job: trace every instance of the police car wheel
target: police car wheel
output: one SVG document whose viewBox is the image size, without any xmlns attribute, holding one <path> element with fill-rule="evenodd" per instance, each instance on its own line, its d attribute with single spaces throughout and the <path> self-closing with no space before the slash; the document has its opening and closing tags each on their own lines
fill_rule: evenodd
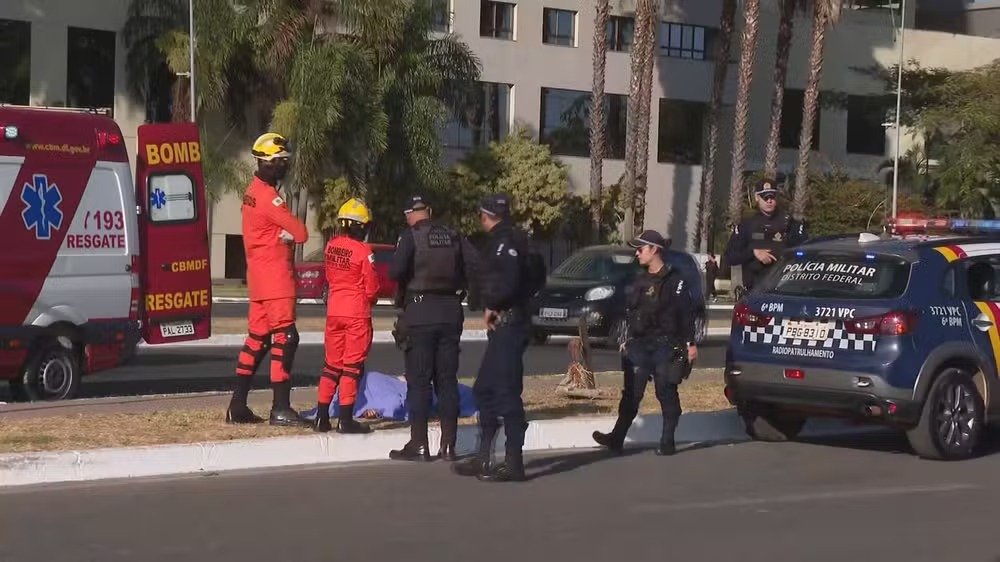
<svg viewBox="0 0 1000 562">
<path fill-rule="evenodd" d="M 935 379 L 926 397 L 918 425 L 907 432 L 908 441 L 918 456 L 928 459 L 941 460 L 961 460 L 974 456 L 981 442 L 985 426 L 985 406 L 973 379 L 965 372 L 956 368 L 948 368 Z"/>
<path fill-rule="evenodd" d="M 785 413 L 771 410 L 767 412 L 751 412 L 741 411 L 747 433 L 752 439 L 767 442 L 782 442 L 795 439 L 802 429 L 806 421 L 804 416 Z"/>
<path fill-rule="evenodd" d="M 31 356 L 25 366 L 21 380 L 24 391 L 30 401 L 54 401 L 74 398 L 79 389 L 82 373 L 79 355 L 71 344 L 68 348 L 58 340 L 69 340 L 62 337 L 47 342 L 39 347 Z"/>
</svg>

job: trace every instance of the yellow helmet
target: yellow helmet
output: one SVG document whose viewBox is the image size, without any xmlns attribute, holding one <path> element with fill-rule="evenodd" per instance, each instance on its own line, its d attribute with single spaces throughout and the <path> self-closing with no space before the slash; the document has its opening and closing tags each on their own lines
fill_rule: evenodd
<svg viewBox="0 0 1000 562">
<path fill-rule="evenodd" d="M 368 224 L 371 220 L 370 212 L 366 205 L 361 201 L 355 198 L 351 198 L 338 209 L 337 220 L 348 220 L 363 224 Z"/>
<path fill-rule="evenodd" d="M 279 134 L 275 133 L 265 133 L 257 138 L 253 144 L 252 151 L 252 155 L 259 160 L 270 161 L 276 158 L 288 158 L 292 155 L 288 149 L 288 142 L 286 138 Z"/>
</svg>

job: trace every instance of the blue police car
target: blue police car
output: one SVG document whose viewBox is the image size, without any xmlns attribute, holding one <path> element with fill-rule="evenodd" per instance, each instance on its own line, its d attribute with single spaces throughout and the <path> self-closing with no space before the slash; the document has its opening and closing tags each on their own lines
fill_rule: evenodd
<svg viewBox="0 0 1000 562">
<path fill-rule="evenodd" d="M 735 307 L 725 367 L 726 397 L 736 406 L 752 438 L 769 441 L 793 439 L 811 416 L 851 418 L 903 429 L 913 450 L 924 459 L 963 459 L 974 455 L 984 436 L 986 425 L 1000 417 L 1000 384 L 998 378 L 1000 299 L 1000 221 L 944 220 L 948 234 L 856 235 L 813 242 L 786 251 L 758 287 Z"/>
</svg>

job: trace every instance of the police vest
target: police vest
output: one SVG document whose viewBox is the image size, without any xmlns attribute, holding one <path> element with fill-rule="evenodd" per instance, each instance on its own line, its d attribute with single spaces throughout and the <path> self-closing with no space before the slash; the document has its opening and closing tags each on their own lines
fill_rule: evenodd
<svg viewBox="0 0 1000 562">
<path fill-rule="evenodd" d="M 455 293 L 459 290 L 458 267 L 461 248 L 458 235 L 447 227 L 429 221 L 415 226 L 411 230 L 415 246 L 413 276 L 407 285 L 407 291 L 418 293 Z"/>
<path fill-rule="evenodd" d="M 783 213 L 782 214 L 770 217 L 758 216 L 753 228 L 749 234 L 750 241 L 749 246 L 752 249 L 759 249 L 777 251 L 784 249 L 786 246 L 786 239 L 788 235 L 789 216 Z"/>
</svg>

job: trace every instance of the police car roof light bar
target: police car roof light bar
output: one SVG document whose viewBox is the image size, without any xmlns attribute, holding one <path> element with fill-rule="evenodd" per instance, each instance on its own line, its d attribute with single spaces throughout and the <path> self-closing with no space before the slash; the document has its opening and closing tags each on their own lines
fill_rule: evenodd
<svg viewBox="0 0 1000 562">
<path fill-rule="evenodd" d="M 963 219 L 952 219 L 950 227 L 952 232 L 961 233 L 1000 233 L 1000 220 Z"/>
</svg>

